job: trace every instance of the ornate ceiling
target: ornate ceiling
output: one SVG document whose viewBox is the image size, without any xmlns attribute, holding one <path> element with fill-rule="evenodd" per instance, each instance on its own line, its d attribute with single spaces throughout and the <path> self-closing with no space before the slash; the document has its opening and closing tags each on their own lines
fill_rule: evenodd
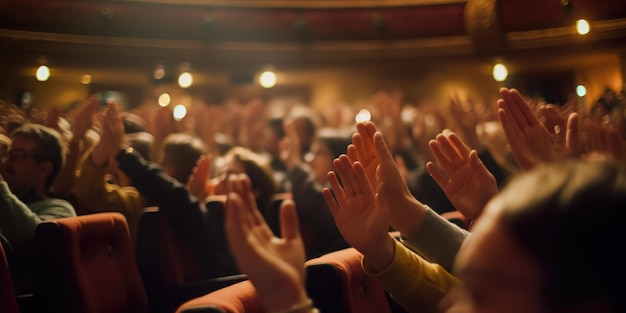
<svg viewBox="0 0 626 313">
<path fill-rule="evenodd" d="M 61 62 L 75 62 L 136 64 L 161 59 L 176 59 L 235 66 L 239 64 L 267 62 L 312 66 L 323 63 L 358 62 L 389 62 L 503 56 L 523 56 L 536 54 L 614 52 L 623 54 L 626 50 L 626 1 L 622 0 L 391 0 L 384 1 L 316 0 L 295 1 L 287 0 L 116 0 L 2 0 L 0 6 L 0 58 L 16 61 L 44 54 Z M 585 18 L 591 22 L 592 33 L 585 37 L 575 34 L 574 23 L 577 18 Z"/>
</svg>

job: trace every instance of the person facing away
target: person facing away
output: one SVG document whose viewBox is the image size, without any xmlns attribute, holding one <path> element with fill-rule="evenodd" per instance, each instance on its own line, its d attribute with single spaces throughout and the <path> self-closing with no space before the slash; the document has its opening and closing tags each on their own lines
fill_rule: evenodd
<svg viewBox="0 0 626 313">
<path fill-rule="evenodd" d="M 17 293 L 28 293 L 32 287 L 32 282 L 30 276 L 30 268 L 35 230 L 38 224 L 45 220 L 76 216 L 75 210 L 69 202 L 51 196 L 49 189 L 63 165 L 65 155 L 63 142 L 58 132 L 39 124 L 27 123 L 12 132 L 11 136 L 12 140 L 8 150 L 3 154 L 0 169 L 0 233 L 10 247 L 4 247 L 13 255 L 8 259 L 14 259 L 14 263 L 10 264 L 14 280 L 15 289 Z"/>
</svg>

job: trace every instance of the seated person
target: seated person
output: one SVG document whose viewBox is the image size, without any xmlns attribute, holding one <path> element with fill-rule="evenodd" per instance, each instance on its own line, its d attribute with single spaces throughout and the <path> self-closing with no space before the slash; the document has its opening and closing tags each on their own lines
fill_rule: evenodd
<svg viewBox="0 0 626 313">
<path fill-rule="evenodd" d="M 623 254 L 617 248 L 625 238 L 621 229 L 622 212 L 626 199 L 626 166 L 613 160 L 585 161 L 574 160 L 542 165 L 510 182 L 499 195 L 492 199 L 474 226 L 472 235 L 457 256 L 454 269 L 458 279 L 408 251 L 387 233 L 389 213 L 385 204 L 390 196 L 395 196 L 395 189 L 385 185 L 388 181 L 379 181 L 375 196 L 362 165 L 343 158 L 338 161 L 346 166 L 339 171 L 344 186 L 333 184 L 332 209 L 339 228 L 350 243 L 364 255 L 363 265 L 367 273 L 375 276 L 400 304 L 409 312 L 599 312 L 624 312 L 626 306 L 622 300 L 622 283 L 626 276 Z M 249 189 L 244 178 L 233 178 L 226 227 L 229 242 L 241 271 L 247 273 L 267 311 L 316 312 L 304 289 L 303 246 L 293 203 L 285 202 L 282 212 L 283 238 L 273 238 L 262 219 L 255 215 L 254 204 L 246 200 Z M 382 135 L 378 134 L 373 138 L 377 149 L 385 150 Z"/>
<path fill-rule="evenodd" d="M 116 106 L 110 106 L 103 123 L 104 133 L 109 134 L 100 138 L 102 145 L 106 151 L 103 155 L 108 155 L 116 161 L 120 170 L 128 176 L 133 186 L 147 202 L 159 207 L 160 211 L 167 217 L 172 231 L 183 238 L 191 247 L 204 267 L 202 277 L 207 278 L 221 277 L 236 274 L 232 258 L 226 244 L 222 228 L 223 221 L 213 219 L 202 202 L 188 191 L 187 186 L 166 173 L 162 167 L 146 160 L 131 148 L 125 148 L 124 131 L 121 117 Z"/>
<path fill-rule="evenodd" d="M 14 288 L 17 293 L 26 293 L 31 292 L 32 284 L 30 273 L 30 268 L 35 230 L 38 224 L 45 220 L 76 216 L 75 210 L 72 205 L 67 201 L 50 196 L 50 187 L 64 164 L 65 150 L 59 132 L 38 124 L 26 123 L 11 133 L 12 141 L 8 149 L 2 156 L 2 162 L 0 170 L 0 232 L 11 247 L 5 249 L 14 253 L 15 264 L 10 264 L 13 274 Z"/>
<path fill-rule="evenodd" d="M 317 257 L 326 253 L 344 248 L 348 246 L 337 229 L 322 195 L 322 188 L 329 186 L 326 174 L 333 169 L 332 160 L 345 152 L 347 147 L 351 140 L 351 133 L 347 133 L 333 129 L 320 129 L 314 137 L 310 146 L 311 150 L 303 157 L 300 151 L 299 137 L 297 133 L 296 124 L 288 122 L 286 126 L 286 137 L 281 149 L 281 156 L 286 166 L 292 193 L 305 239 L 305 246 L 307 254 L 307 259 Z"/>
</svg>

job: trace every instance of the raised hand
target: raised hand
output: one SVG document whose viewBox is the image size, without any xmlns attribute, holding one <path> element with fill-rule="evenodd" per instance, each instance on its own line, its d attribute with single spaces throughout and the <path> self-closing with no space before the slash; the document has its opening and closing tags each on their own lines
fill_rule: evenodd
<svg viewBox="0 0 626 313">
<path fill-rule="evenodd" d="M 352 136 L 353 143 L 347 147 L 347 154 L 351 162 L 360 162 L 364 169 L 371 186 L 372 190 L 376 190 L 376 172 L 379 162 L 377 153 L 373 143 L 373 137 L 377 130 L 373 122 L 361 122 L 356 124 L 357 132 Z"/>
<path fill-rule="evenodd" d="M 623 160 L 626 159 L 626 142 L 622 136 L 616 128 L 611 126 L 605 126 L 599 125 L 589 120 L 585 125 L 587 152 L 585 156 L 587 158 L 610 157 Z"/>
<path fill-rule="evenodd" d="M 124 145 L 124 137 L 123 114 L 119 113 L 118 105 L 114 103 L 108 103 L 106 108 L 101 115 L 102 133 L 98 143 L 92 152 L 91 157 L 92 162 L 97 166 L 102 166 L 106 161 L 115 156 Z"/>
<path fill-rule="evenodd" d="M 84 139 L 84 137 L 88 130 L 92 128 L 93 124 L 93 117 L 95 112 L 98 105 L 98 99 L 93 96 L 87 99 L 81 106 L 76 113 L 74 117 L 73 134 L 73 139 L 80 140 Z"/>
<path fill-rule="evenodd" d="M 474 106 L 469 103 L 465 107 L 461 102 L 457 94 L 450 98 L 450 103 L 449 107 L 451 116 L 458 126 L 461 132 L 462 137 L 465 138 L 466 142 L 474 149 L 481 149 L 482 145 L 477 135 L 476 127 L 481 123 L 480 116 L 475 110 Z"/>
<path fill-rule="evenodd" d="M 385 193 L 378 193 L 380 203 L 388 207 L 391 226 L 406 236 L 410 236 L 419 226 L 424 217 L 427 210 L 423 205 L 412 196 L 406 185 L 405 179 L 385 142 L 381 133 L 376 131 L 375 125 L 370 122 L 356 124 L 358 132 L 353 137 L 353 144 L 348 147 L 348 153 L 350 161 L 365 164 L 364 169 L 372 190 L 377 190 L 382 182 L 385 186 Z"/>
<path fill-rule="evenodd" d="M 304 246 L 300 235 L 297 215 L 293 201 L 287 199 L 282 203 L 280 214 L 282 238 L 275 237 L 258 210 L 248 177 L 244 175 L 230 175 L 227 181 L 229 190 L 226 211 L 225 229 L 229 245 L 240 271 L 246 274 L 255 287 L 267 312 L 279 311 L 295 304 L 304 302 L 307 298 L 304 286 L 304 267 L 305 257 Z"/>
<path fill-rule="evenodd" d="M 368 258 L 374 267 L 380 271 L 393 261 L 393 238 L 388 234 L 389 216 L 386 205 L 382 205 L 376 201 L 374 194 L 363 168 L 359 162 L 352 163 L 346 155 L 342 155 L 333 162 L 341 181 L 340 183 L 335 172 L 328 172 L 328 178 L 333 192 L 328 188 L 323 189 L 324 198 L 333 215 L 336 224 L 343 237 L 349 244 Z"/>
<path fill-rule="evenodd" d="M 477 219 L 487 202 L 498 193 L 497 183 L 494 177 L 483 164 L 475 150 L 470 150 L 456 134 L 451 132 L 446 134 L 439 134 L 436 139 L 429 142 L 429 146 L 438 166 L 431 162 L 427 162 L 427 169 L 435 181 L 439 185 L 455 208 L 470 220 Z"/>
<path fill-rule="evenodd" d="M 59 125 L 60 114 L 58 105 L 54 104 L 54 105 L 50 106 L 46 113 L 47 113 L 45 120 L 43 121 L 43 125 L 58 131 L 62 133 L 62 131 Z"/>
<path fill-rule="evenodd" d="M 575 149 L 578 140 L 577 123 L 577 115 L 574 113 L 568 117 L 566 139 L 565 145 L 559 143 L 545 126 L 540 121 L 534 114 L 529 105 L 517 90 L 503 88 L 500 90 L 501 98 L 498 102 L 498 115 L 502 126 L 509 142 L 513 155 L 521 169 L 525 170 L 529 170 L 539 163 L 544 162 L 551 162 L 574 156 L 576 152 Z"/>
<path fill-rule="evenodd" d="M 206 199 L 206 197 L 210 195 L 212 190 L 212 186 L 210 184 L 212 165 L 213 159 L 210 154 L 199 158 L 188 180 L 187 187 L 190 194 L 201 200 Z"/>
</svg>

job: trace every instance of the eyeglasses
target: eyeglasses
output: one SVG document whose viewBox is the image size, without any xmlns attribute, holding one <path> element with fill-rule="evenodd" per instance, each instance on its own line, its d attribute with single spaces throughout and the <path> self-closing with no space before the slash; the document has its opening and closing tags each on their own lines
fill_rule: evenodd
<svg viewBox="0 0 626 313">
<path fill-rule="evenodd" d="M 9 161 L 12 163 L 16 163 L 24 161 L 27 157 L 31 157 L 37 160 L 37 156 L 36 155 L 27 153 L 25 150 L 21 149 L 13 149 L 15 150 L 10 150 L 5 153 L 1 156 L 1 160 L 4 161 Z"/>
</svg>

